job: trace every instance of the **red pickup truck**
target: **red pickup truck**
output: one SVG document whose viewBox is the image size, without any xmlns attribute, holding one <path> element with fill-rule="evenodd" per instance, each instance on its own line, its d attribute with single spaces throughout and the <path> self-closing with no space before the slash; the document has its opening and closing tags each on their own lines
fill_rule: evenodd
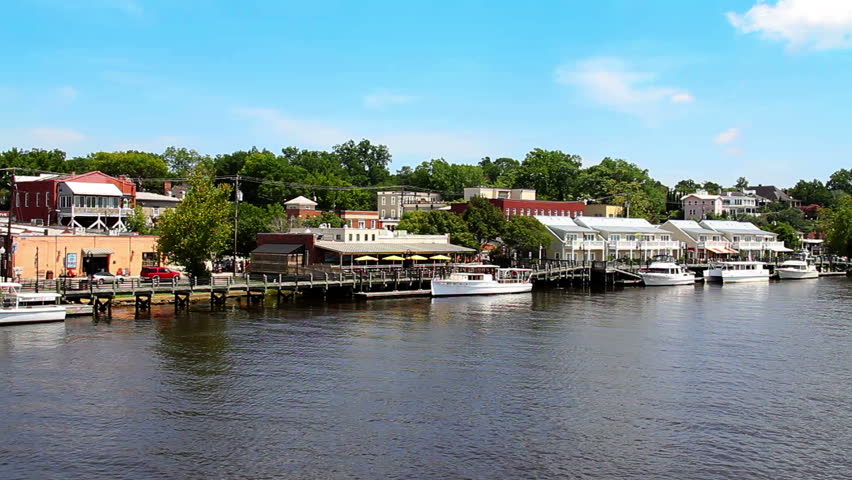
<svg viewBox="0 0 852 480">
<path fill-rule="evenodd" d="M 139 276 L 143 279 L 149 279 L 156 282 L 160 280 L 179 279 L 180 277 L 180 273 L 164 267 L 143 267 Z"/>
</svg>

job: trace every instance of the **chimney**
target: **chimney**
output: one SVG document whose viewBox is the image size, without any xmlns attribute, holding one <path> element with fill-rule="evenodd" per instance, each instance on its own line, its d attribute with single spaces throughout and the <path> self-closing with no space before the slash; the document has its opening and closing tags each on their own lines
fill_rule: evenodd
<svg viewBox="0 0 852 480">
<path fill-rule="evenodd" d="M 165 194 L 169 196 L 173 196 L 173 192 L 171 191 L 172 187 L 172 182 L 168 181 L 165 181 L 163 185 L 164 190 Z"/>
</svg>

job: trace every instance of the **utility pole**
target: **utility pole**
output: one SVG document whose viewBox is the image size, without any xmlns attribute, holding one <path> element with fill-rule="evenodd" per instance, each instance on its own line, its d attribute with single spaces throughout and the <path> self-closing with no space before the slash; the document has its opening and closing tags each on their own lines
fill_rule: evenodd
<svg viewBox="0 0 852 480">
<path fill-rule="evenodd" d="M 234 224 L 233 251 L 233 262 L 232 266 L 235 277 L 237 273 L 237 249 L 238 227 L 238 223 L 239 203 L 241 199 L 240 184 L 240 176 L 236 174 L 235 181 L 235 201 Z"/>
<path fill-rule="evenodd" d="M 11 176 L 11 190 L 9 202 L 9 209 L 7 219 L 7 232 L 5 240 L 5 250 L 6 254 L 3 258 L 3 275 L 4 279 L 12 277 L 11 266 L 11 262 L 13 253 L 11 229 L 12 227 L 12 218 L 14 210 L 15 200 L 16 195 L 15 188 L 14 175 Z"/>
</svg>

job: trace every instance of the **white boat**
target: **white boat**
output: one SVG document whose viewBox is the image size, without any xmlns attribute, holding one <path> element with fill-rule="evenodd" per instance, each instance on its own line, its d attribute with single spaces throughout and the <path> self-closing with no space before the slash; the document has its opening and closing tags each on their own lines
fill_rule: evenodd
<svg viewBox="0 0 852 480">
<path fill-rule="evenodd" d="M 819 277 L 819 273 L 815 265 L 807 261 L 806 257 L 799 259 L 794 259 L 785 261 L 774 270 L 778 273 L 780 279 L 810 279 Z"/>
<path fill-rule="evenodd" d="M 765 267 L 765 263 L 756 261 L 727 261 L 712 265 L 705 273 L 705 280 L 713 282 L 731 283 L 748 282 L 763 282 L 769 280 L 769 271 Z"/>
<path fill-rule="evenodd" d="M 21 284 L 10 282 L 0 282 L 0 295 L 2 299 L 0 307 L 0 325 L 64 321 L 66 316 L 66 311 L 64 307 L 56 304 L 62 294 L 45 292 L 39 293 L 27 293 L 21 292 Z"/>
<path fill-rule="evenodd" d="M 500 268 L 494 265 L 470 264 L 472 265 L 455 265 L 453 271 L 445 278 L 437 278 L 432 280 L 431 285 L 432 296 L 481 295 L 520 293 L 530 292 L 532 288 L 530 269 Z"/>
<path fill-rule="evenodd" d="M 684 266 L 678 264 L 671 258 L 657 258 L 647 268 L 640 271 L 639 274 L 646 286 L 662 286 L 685 285 L 693 285 L 695 282 L 695 274 Z"/>
</svg>

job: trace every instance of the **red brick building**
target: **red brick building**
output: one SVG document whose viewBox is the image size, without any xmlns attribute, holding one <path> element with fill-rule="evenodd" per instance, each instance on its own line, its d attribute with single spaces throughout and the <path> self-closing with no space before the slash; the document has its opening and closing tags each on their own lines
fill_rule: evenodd
<svg viewBox="0 0 852 480">
<path fill-rule="evenodd" d="M 540 200 L 517 200 L 497 198 L 487 200 L 501 210 L 507 218 L 518 215 L 525 216 L 545 215 L 552 216 L 561 216 L 572 217 L 583 216 L 585 213 L 586 204 L 582 202 L 548 201 Z M 451 204 L 451 210 L 455 213 L 461 215 L 467 208 L 469 204 Z"/>
<path fill-rule="evenodd" d="M 379 213 L 378 211 L 343 210 L 341 210 L 336 213 L 341 219 L 345 221 L 348 226 L 354 228 L 383 228 Z"/>
<path fill-rule="evenodd" d="M 123 230 L 126 217 L 131 214 L 135 205 L 136 185 L 125 178 L 116 178 L 97 171 L 83 174 L 24 176 L 14 176 L 12 188 L 12 212 L 17 222 L 27 222 L 46 225 L 61 225 L 79 228 L 109 230 Z"/>
<path fill-rule="evenodd" d="M 299 196 L 284 203 L 288 220 L 299 219 L 303 220 L 321 215 L 323 211 L 315 210 L 318 203 L 303 196 Z"/>
</svg>

